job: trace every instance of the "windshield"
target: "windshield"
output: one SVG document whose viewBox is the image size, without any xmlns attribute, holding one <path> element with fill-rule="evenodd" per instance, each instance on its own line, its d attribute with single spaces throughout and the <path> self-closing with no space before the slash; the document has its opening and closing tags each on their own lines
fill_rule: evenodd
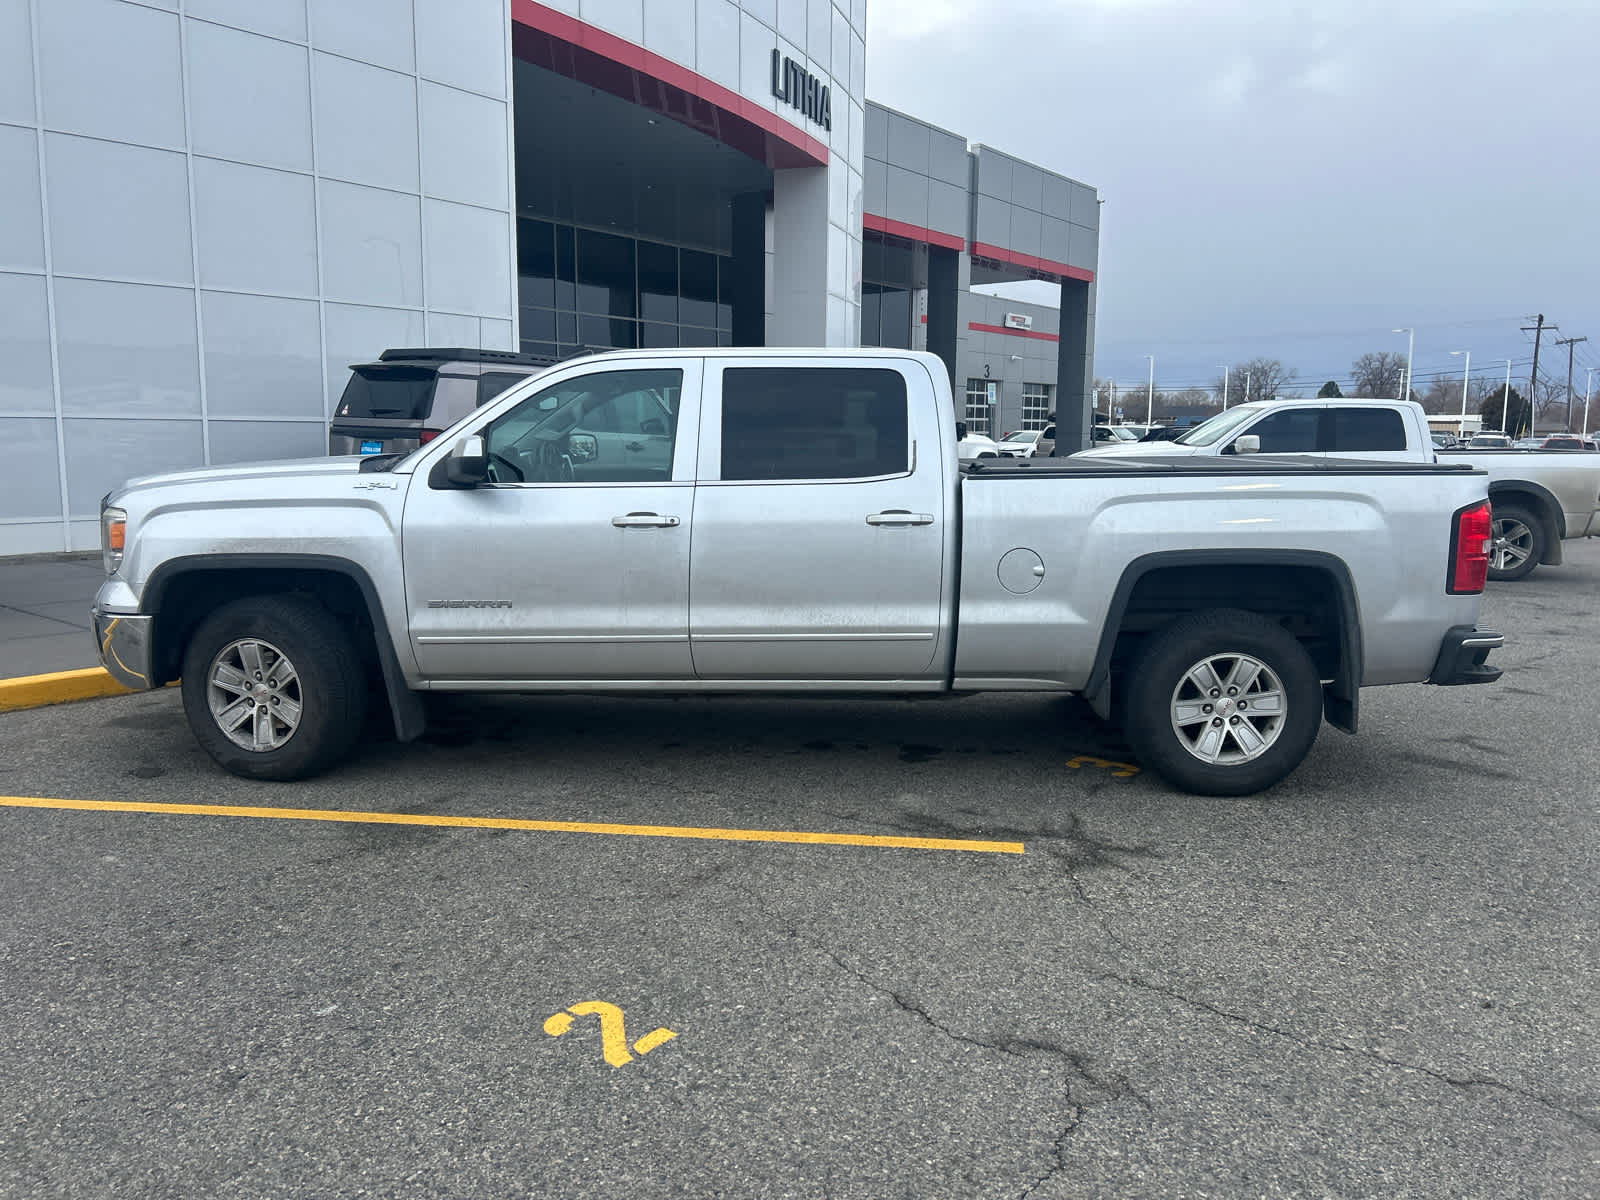
<svg viewBox="0 0 1600 1200">
<path fill-rule="evenodd" d="M 1194 446 L 1208 446 L 1216 443 L 1258 415 L 1260 410 L 1253 407 L 1240 406 L 1211 418 L 1175 439 L 1178 444 Z"/>
<path fill-rule="evenodd" d="M 432 368 L 384 366 L 373 365 L 354 367 L 335 414 L 342 417 L 423 420 L 429 415 L 437 372 Z"/>
<path fill-rule="evenodd" d="M 1039 431 L 1019 431 L 1007 435 L 1003 440 L 1007 442 L 1024 442 L 1033 441 L 1037 439 L 1039 435 Z"/>
</svg>

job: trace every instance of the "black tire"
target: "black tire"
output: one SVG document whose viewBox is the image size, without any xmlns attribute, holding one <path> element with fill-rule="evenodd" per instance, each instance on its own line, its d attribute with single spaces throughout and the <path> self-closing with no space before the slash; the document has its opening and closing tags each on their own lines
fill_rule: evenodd
<svg viewBox="0 0 1600 1200">
<path fill-rule="evenodd" d="M 1532 572 L 1544 558 L 1547 548 L 1547 540 L 1544 525 L 1529 509 L 1515 503 L 1497 504 L 1491 501 L 1493 546 L 1491 552 L 1488 579 L 1496 581 L 1513 581 L 1522 579 Z"/>
<path fill-rule="evenodd" d="M 233 774 L 257 780 L 290 781 L 317 775 L 344 757 L 363 728 L 369 692 L 359 653 L 347 633 L 324 607 L 307 598 L 280 595 L 248 597 L 222 606 L 199 623 L 186 649 L 182 670 L 182 696 L 189 725 L 200 744 L 219 765 Z M 288 663 L 287 677 L 281 680 L 272 672 L 275 664 Z M 256 749 L 233 740 L 236 735 L 264 748 Z M 263 667 L 262 671 L 247 671 L 250 663 Z"/>
<path fill-rule="evenodd" d="M 1291 773 L 1311 750 L 1322 720 L 1322 688 L 1316 667 L 1302 645 L 1277 623 L 1243 610 L 1218 609 L 1189 614 L 1150 636 L 1128 670 L 1123 731 L 1139 762 L 1179 789 L 1198 795 L 1237 796 L 1263 791 Z M 1190 676 L 1208 663 L 1218 688 L 1200 693 Z M 1247 682 L 1235 696 L 1225 692 L 1234 677 Z M 1262 669 L 1252 676 L 1250 659 Z M 1257 695 L 1263 708 L 1251 709 Z"/>
</svg>

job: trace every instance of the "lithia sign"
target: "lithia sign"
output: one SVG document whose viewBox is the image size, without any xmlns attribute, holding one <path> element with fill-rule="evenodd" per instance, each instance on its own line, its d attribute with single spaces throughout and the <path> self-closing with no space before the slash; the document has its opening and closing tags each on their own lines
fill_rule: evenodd
<svg viewBox="0 0 1600 1200">
<path fill-rule="evenodd" d="M 782 55 L 779 49 L 774 48 L 771 54 L 771 81 L 773 95 L 801 112 L 810 120 L 831 132 L 831 101 L 830 90 L 821 80 L 792 59 Z"/>
</svg>

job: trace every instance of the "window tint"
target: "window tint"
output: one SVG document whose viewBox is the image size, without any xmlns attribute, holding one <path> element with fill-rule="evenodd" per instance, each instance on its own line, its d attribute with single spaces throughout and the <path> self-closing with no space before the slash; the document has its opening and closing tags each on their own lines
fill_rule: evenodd
<svg viewBox="0 0 1600 1200">
<path fill-rule="evenodd" d="M 635 370 L 603 372 L 577 378 L 537 391 L 485 429 L 491 479 L 497 483 L 610 482 L 665 482 L 671 478 L 677 411 L 682 382 L 681 370 Z"/>
<path fill-rule="evenodd" d="M 1398 412 L 1385 409 L 1336 409 L 1330 409 L 1332 417 L 1332 442 L 1330 449 L 1332 453 L 1349 452 L 1400 451 L 1406 450 L 1406 436 L 1403 420 Z"/>
<path fill-rule="evenodd" d="M 1260 437 L 1260 453 L 1291 453 L 1312 452 L 1317 449 L 1318 431 L 1322 409 L 1295 409 L 1273 413 L 1242 433 Z"/>
<path fill-rule="evenodd" d="M 895 370 L 878 368 L 729 368 L 722 375 L 722 480 L 852 479 L 904 473 L 910 461 L 905 379 Z"/>
<path fill-rule="evenodd" d="M 374 366 L 353 369 L 335 414 L 340 417 L 421 420 L 429 415 L 437 372 L 432 368 Z"/>
<path fill-rule="evenodd" d="M 478 378 L 477 402 L 480 406 L 493 399 L 505 391 L 528 378 L 527 374 L 508 372 L 486 372 Z"/>
</svg>

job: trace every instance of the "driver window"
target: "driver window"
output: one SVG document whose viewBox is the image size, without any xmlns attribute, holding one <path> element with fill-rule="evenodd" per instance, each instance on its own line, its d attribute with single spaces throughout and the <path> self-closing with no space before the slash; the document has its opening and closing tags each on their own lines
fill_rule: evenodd
<svg viewBox="0 0 1600 1200">
<path fill-rule="evenodd" d="M 682 385 L 682 370 L 651 369 L 603 372 L 571 379 L 535 393 L 484 429 L 491 481 L 498 484 L 588 482 L 667 482 L 671 477 L 676 431 L 676 400 Z"/>
</svg>

